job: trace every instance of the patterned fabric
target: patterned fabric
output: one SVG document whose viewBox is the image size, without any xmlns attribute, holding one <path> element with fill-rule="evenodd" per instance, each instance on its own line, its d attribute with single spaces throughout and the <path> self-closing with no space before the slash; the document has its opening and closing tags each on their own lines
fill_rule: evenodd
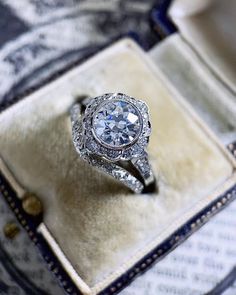
<svg viewBox="0 0 236 295">
<path fill-rule="evenodd" d="M 76 61 L 77 62 L 89 56 L 121 36 L 129 34 L 135 34 L 141 43 L 147 48 L 157 41 L 156 34 L 150 29 L 149 16 L 149 12 L 155 0 L 144 1 L 140 0 L 131 1 L 119 0 L 106 1 L 84 0 L 69 0 L 65 1 L 61 0 L 0 0 L 0 17 L 1 21 L 0 26 L 1 31 L 0 38 L 0 102 L 2 108 L 11 103 L 13 99 L 22 94 L 30 87 L 42 84 L 47 79 L 60 70 L 65 69 Z"/>
</svg>

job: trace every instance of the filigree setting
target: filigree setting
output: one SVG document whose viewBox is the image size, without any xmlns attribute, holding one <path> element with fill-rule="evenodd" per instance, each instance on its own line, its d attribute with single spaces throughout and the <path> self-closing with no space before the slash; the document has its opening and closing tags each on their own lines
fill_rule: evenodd
<svg viewBox="0 0 236 295">
<path fill-rule="evenodd" d="M 73 139 L 78 142 L 78 146 L 81 151 L 81 149 L 85 152 L 94 154 L 94 153 L 107 159 L 108 160 L 116 161 L 123 160 L 130 160 L 135 157 L 139 157 L 143 154 L 144 150 L 148 143 L 148 139 L 150 135 L 151 131 L 151 125 L 149 119 L 149 114 L 147 105 L 143 101 L 135 99 L 129 96 L 124 94 L 119 93 L 117 94 L 107 94 L 91 99 L 86 107 L 84 116 L 82 121 L 82 125 L 79 131 L 75 132 L 77 136 Z M 137 138 L 132 142 L 124 146 L 116 147 L 115 148 L 105 144 L 99 140 L 95 134 L 93 122 L 95 114 L 102 104 L 106 103 L 108 101 L 119 101 L 126 102 L 130 104 L 137 109 L 137 113 L 139 117 L 140 125 Z"/>
</svg>

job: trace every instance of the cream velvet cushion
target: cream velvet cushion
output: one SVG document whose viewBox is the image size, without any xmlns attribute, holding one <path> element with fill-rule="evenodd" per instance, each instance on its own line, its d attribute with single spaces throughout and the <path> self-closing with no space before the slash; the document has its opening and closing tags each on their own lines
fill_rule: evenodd
<svg viewBox="0 0 236 295">
<path fill-rule="evenodd" d="M 192 1 L 186 0 L 174 0 L 172 4 L 169 14 L 178 28 L 180 33 L 187 41 L 191 46 L 199 55 L 204 63 L 208 66 L 210 71 L 220 80 L 222 81 L 224 86 L 235 95 L 236 87 L 236 61 L 235 57 L 236 47 L 235 29 L 236 21 L 236 0 L 230 0 L 225 1 L 219 0 L 196 0 Z"/>
<path fill-rule="evenodd" d="M 45 208 L 44 222 L 70 262 L 77 273 L 95 293 L 129 267 L 215 198 L 233 182 L 233 161 L 224 149 L 217 143 L 212 135 L 199 121 L 173 90 L 169 90 L 165 82 L 140 49 L 130 41 L 124 40 L 100 54 L 81 66 L 71 71 L 58 80 L 12 107 L 0 115 L 0 149 L 3 159 L 21 184 L 30 191 L 37 193 L 42 200 Z M 68 111 L 76 96 L 85 93 L 96 96 L 107 92 L 121 92 L 145 100 L 150 108 L 153 131 L 148 150 L 153 168 L 157 177 L 159 176 L 159 193 L 148 195 L 135 195 L 111 178 L 97 171 L 81 160 L 75 151 L 71 139 L 71 132 Z"/>
</svg>

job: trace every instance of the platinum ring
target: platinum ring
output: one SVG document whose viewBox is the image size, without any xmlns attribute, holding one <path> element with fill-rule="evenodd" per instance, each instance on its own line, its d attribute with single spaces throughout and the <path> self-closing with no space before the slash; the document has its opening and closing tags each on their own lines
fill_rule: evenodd
<svg viewBox="0 0 236 295">
<path fill-rule="evenodd" d="M 72 128 L 72 137 L 75 148 L 81 158 L 82 158 L 91 165 L 113 177 L 125 185 L 136 193 L 149 192 L 150 188 L 154 188 L 155 180 L 154 175 L 150 166 L 146 149 L 151 131 L 151 126 L 149 116 L 149 111 L 147 105 L 142 101 L 121 93 L 109 93 L 94 98 L 84 97 L 72 106 L 70 112 Z"/>
</svg>

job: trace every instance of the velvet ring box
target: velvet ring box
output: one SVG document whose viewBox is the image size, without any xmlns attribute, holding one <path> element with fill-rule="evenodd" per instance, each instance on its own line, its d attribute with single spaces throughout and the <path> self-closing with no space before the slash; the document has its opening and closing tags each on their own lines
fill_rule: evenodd
<svg viewBox="0 0 236 295">
<path fill-rule="evenodd" d="M 21 223 L 32 229 L 34 240 L 61 282 L 62 278 L 57 273 L 63 273 L 63 285 L 68 294 L 113 294 L 120 290 L 139 274 L 176 247 L 180 243 L 235 197 L 235 188 L 236 178 L 235 171 L 236 163 L 232 156 L 218 141 L 212 133 L 162 75 L 137 45 L 126 39 L 112 46 L 83 64 L 68 72 L 60 78 L 11 107 L 0 115 L 1 179 L 6 197 L 14 198 L 14 187 L 21 185 L 24 190 L 37 194 L 44 206 L 43 218 L 40 222 L 26 217 L 27 222 Z M 145 100 L 150 109 L 153 130 L 148 149 L 153 170 L 158 179 L 159 191 L 154 194 L 135 195 L 111 178 L 96 170 L 80 159 L 74 149 L 71 138 L 71 130 L 68 110 L 79 95 L 84 94 L 95 96 L 109 92 L 121 92 Z M 17 193 L 15 202 L 17 206 L 16 214 L 24 216 L 21 206 L 22 193 Z M 8 175 L 10 170 L 18 184 Z M 49 254 L 45 255 L 45 248 Z"/>
</svg>

